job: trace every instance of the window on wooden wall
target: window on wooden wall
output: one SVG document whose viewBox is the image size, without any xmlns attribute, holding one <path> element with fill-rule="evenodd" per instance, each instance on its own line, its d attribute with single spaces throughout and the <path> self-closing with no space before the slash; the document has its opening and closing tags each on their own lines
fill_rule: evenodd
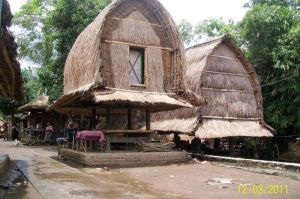
<svg viewBox="0 0 300 199">
<path fill-rule="evenodd" d="M 144 79 L 144 56 L 145 52 L 144 49 L 132 48 L 130 48 L 129 57 L 129 63 L 130 67 L 129 76 L 129 82 L 131 86 L 138 85 L 143 85 L 145 84 Z"/>
</svg>

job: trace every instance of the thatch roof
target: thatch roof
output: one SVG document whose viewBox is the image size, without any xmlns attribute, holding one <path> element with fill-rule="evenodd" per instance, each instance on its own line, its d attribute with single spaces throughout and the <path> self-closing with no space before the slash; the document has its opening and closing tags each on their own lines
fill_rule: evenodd
<svg viewBox="0 0 300 199">
<path fill-rule="evenodd" d="M 253 68 L 241 51 L 228 36 L 223 36 L 191 47 L 186 50 L 187 68 L 186 72 L 189 88 L 197 94 L 203 96 L 208 102 L 206 106 L 189 109 L 183 109 L 162 113 L 155 114 L 152 118 L 153 122 L 152 127 L 155 130 L 168 131 L 175 131 L 185 133 L 192 133 L 201 138 L 240 136 L 255 136 L 259 137 L 272 136 L 272 129 L 265 124 L 263 120 L 262 96 L 259 82 L 256 74 Z"/>
<path fill-rule="evenodd" d="M 0 28 L 0 80 L 1 78 L 0 85 L 0 96 L 6 97 L 13 98 L 17 100 L 22 101 L 24 93 L 23 88 L 23 84 L 19 62 L 16 60 L 17 52 L 17 46 L 14 38 L 9 31 L 8 27 L 11 26 L 12 15 L 10 9 L 9 3 L 5 0 L 1 0 L 2 8 L 0 5 L 0 16 L 1 21 Z"/>
<path fill-rule="evenodd" d="M 22 106 L 18 108 L 18 112 L 24 112 L 36 110 L 46 110 L 46 109 L 49 105 L 49 96 L 43 95 L 42 95 L 31 102 Z"/>
<path fill-rule="evenodd" d="M 137 91 L 117 89 L 111 88 L 103 90 L 99 90 L 84 92 L 78 92 L 67 95 L 65 95 L 58 100 L 51 104 L 47 110 L 52 110 L 56 107 L 75 108 L 79 108 L 79 109 L 92 107 L 92 104 L 97 104 L 99 108 L 104 108 L 108 106 L 116 108 L 133 107 L 137 107 L 144 108 L 149 107 L 151 110 L 151 112 L 155 112 L 180 108 L 184 107 L 187 108 L 191 108 L 192 106 L 184 100 L 182 100 L 174 94 L 158 93 Z M 83 112 L 85 110 L 80 110 Z"/>
<path fill-rule="evenodd" d="M 185 59 L 183 41 L 175 23 L 172 18 L 158 0 L 116 0 L 106 7 L 96 18 L 78 37 L 69 54 L 65 64 L 64 73 L 64 96 L 51 106 L 50 109 L 56 109 L 63 108 L 64 101 L 75 103 L 74 98 L 83 93 L 88 96 L 93 96 L 90 104 L 95 103 L 100 104 L 108 101 L 121 102 L 127 101 L 130 104 L 149 104 L 153 106 L 165 106 L 158 109 L 167 109 L 169 103 L 170 106 L 186 107 L 187 102 L 182 106 L 182 102 L 175 102 L 173 95 L 178 94 L 181 99 L 196 105 L 204 104 L 205 100 L 201 97 L 196 95 L 188 90 L 184 73 Z M 130 86 L 128 76 L 130 70 L 129 61 L 129 48 L 143 48 L 145 52 L 145 85 L 141 87 Z M 99 89 L 100 94 L 112 88 L 127 90 L 126 92 L 116 92 L 107 96 L 96 97 L 95 88 Z M 139 91 L 134 94 L 127 91 L 129 91 Z M 154 93 L 163 93 L 166 95 L 158 95 Z M 142 93 L 147 91 L 147 96 Z"/>
</svg>

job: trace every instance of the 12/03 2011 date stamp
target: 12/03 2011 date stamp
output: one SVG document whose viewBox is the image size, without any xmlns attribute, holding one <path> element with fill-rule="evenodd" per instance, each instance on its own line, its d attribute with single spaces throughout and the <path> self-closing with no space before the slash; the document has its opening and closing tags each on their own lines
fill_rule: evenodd
<svg viewBox="0 0 300 199">
<path fill-rule="evenodd" d="M 289 189 L 288 185 L 274 184 L 270 184 L 266 185 L 262 184 L 239 184 L 238 183 L 237 188 L 238 193 L 245 195 L 251 195 L 249 194 L 257 195 L 261 195 L 266 194 L 271 195 L 288 194 L 289 190 Z"/>
</svg>

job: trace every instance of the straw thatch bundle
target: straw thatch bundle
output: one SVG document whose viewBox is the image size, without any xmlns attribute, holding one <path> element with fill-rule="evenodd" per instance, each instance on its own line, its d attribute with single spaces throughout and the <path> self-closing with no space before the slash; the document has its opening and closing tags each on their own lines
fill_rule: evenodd
<svg viewBox="0 0 300 199">
<path fill-rule="evenodd" d="M 16 59 L 17 51 L 17 46 L 14 40 L 14 38 L 9 31 L 8 28 L 11 24 L 12 16 L 9 4 L 6 0 L 2 0 L 2 8 L 0 5 L 0 17 L 1 21 L 0 26 L 0 80 L 1 78 L 0 85 L 0 94 L 1 96 L 13 98 L 22 101 L 24 93 L 23 88 L 23 83 L 21 75 L 20 64 Z"/>
<path fill-rule="evenodd" d="M 155 114 L 151 119 L 155 122 L 151 125 L 154 130 L 169 131 L 175 131 L 185 133 L 194 133 L 201 138 L 211 138 L 237 136 L 256 136 L 260 137 L 267 136 L 272 136 L 270 128 L 263 122 L 262 97 L 259 82 L 255 72 L 251 65 L 240 50 L 228 36 L 223 36 L 218 38 L 196 45 L 187 49 L 186 54 L 187 62 L 187 66 L 186 76 L 187 74 L 189 88 L 197 94 L 203 96 L 208 102 L 206 106 L 189 109 L 182 109 L 175 111 Z"/>
<path fill-rule="evenodd" d="M 50 109 L 57 109 L 75 104 L 80 105 L 79 101 L 86 101 L 88 97 L 93 100 L 88 104 L 98 104 L 110 102 L 117 103 L 122 103 L 125 101 L 130 104 L 136 105 L 147 104 L 158 107 L 159 110 L 168 109 L 168 103 L 172 107 L 186 107 L 187 103 L 179 102 L 174 102 L 179 98 L 182 100 L 186 100 L 193 104 L 198 105 L 205 103 L 204 99 L 188 90 L 184 73 L 185 59 L 183 41 L 175 23 L 169 14 L 161 4 L 156 0 L 116 0 L 104 9 L 96 18 L 79 36 L 70 52 L 65 65 L 64 76 L 64 96 L 51 106 Z M 130 86 L 129 74 L 131 69 L 129 62 L 130 52 L 132 48 L 139 49 L 143 49 L 144 55 L 144 85 L 136 86 Z M 107 92 L 113 88 L 121 89 L 121 91 Z M 134 93 L 129 91 L 137 91 Z"/>
<path fill-rule="evenodd" d="M 43 95 L 41 96 L 40 96 L 34 100 L 29 103 L 22 106 L 18 108 L 18 112 L 24 112 L 36 110 L 46 110 L 46 109 L 49 105 L 49 96 Z"/>
</svg>

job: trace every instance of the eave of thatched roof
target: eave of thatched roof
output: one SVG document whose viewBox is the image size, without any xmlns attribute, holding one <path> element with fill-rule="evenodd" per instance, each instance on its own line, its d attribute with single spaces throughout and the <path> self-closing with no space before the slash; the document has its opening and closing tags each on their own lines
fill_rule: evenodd
<svg viewBox="0 0 300 199">
<path fill-rule="evenodd" d="M 23 112 L 37 110 L 46 110 L 46 109 L 49 105 L 49 96 L 48 96 L 42 95 L 44 96 L 41 96 L 37 98 L 31 102 L 22 106 L 18 108 L 18 112 Z"/>
<path fill-rule="evenodd" d="M 207 106 L 199 107 L 195 107 L 192 109 L 182 109 L 163 113 L 159 113 L 152 115 L 153 124 L 152 129 L 162 131 L 174 131 L 193 134 L 200 138 L 211 138 L 237 136 L 264 137 L 272 136 L 271 132 L 275 132 L 275 130 L 267 126 L 263 120 L 262 99 L 260 87 L 256 74 L 253 68 L 241 51 L 229 37 L 225 35 L 193 46 L 187 49 L 187 69 L 186 74 L 188 78 L 189 88 L 198 95 L 200 94 L 208 98 L 207 94 L 212 93 L 219 93 L 219 94 L 211 96 Z M 243 70 L 245 70 L 245 74 L 239 74 L 209 71 L 204 71 L 210 56 L 216 56 L 212 53 L 221 45 L 225 45 L 238 57 L 238 61 L 242 63 Z M 232 79 L 238 77 L 249 78 L 250 82 L 247 86 L 252 88 L 249 90 L 242 89 L 238 90 L 219 89 L 222 85 L 215 81 L 221 81 L 222 75 Z M 213 73 L 215 75 L 219 75 L 217 79 L 209 79 L 209 83 L 215 82 L 219 87 L 203 88 L 203 79 L 209 75 L 205 72 Z M 230 98 L 232 102 L 227 102 L 226 97 L 227 93 L 231 93 Z M 232 84 L 233 80 L 227 80 L 226 85 Z M 237 93 L 234 97 L 232 93 Z M 250 100 L 246 102 L 245 99 Z"/>
<path fill-rule="evenodd" d="M 234 137 L 273 137 L 273 135 L 270 130 L 259 121 L 233 121 L 229 120 L 211 119 L 205 119 L 201 122 L 203 124 L 199 125 L 199 127 L 195 132 L 195 136 L 201 138 L 213 138 Z"/>
<path fill-rule="evenodd" d="M 151 112 L 157 112 L 166 110 L 170 110 L 180 108 L 190 108 L 193 106 L 187 102 L 183 99 L 178 97 L 175 93 L 160 93 L 148 92 L 136 91 L 120 89 L 110 88 L 103 89 L 91 90 L 83 92 L 78 91 L 78 92 L 63 96 L 48 107 L 47 111 L 55 110 L 59 111 L 67 108 L 73 107 L 74 109 L 78 108 L 82 110 L 82 108 L 88 108 L 96 106 L 104 108 L 112 107 L 113 108 L 144 108 L 149 107 Z"/>
<path fill-rule="evenodd" d="M 1 14 L 0 35 L 0 80 L 1 78 L 0 87 L 0 95 L 4 97 L 14 98 L 19 101 L 22 101 L 24 95 L 23 86 L 23 82 L 21 74 L 20 65 L 16 59 L 17 53 L 17 46 L 14 40 L 14 38 L 9 31 L 8 28 L 11 24 L 12 16 L 9 4 L 7 0 L 3 0 L 2 9 L 0 13 Z"/>
</svg>

